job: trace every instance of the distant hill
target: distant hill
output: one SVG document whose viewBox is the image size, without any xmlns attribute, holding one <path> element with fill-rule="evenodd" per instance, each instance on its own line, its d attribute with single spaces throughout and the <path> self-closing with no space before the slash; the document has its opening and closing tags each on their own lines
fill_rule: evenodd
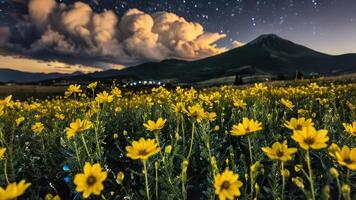
<svg viewBox="0 0 356 200">
<path fill-rule="evenodd" d="M 219 55 L 196 61 L 190 62 L 175 60 L 168 60 L 157 63 L 149 63 L 134 67 L 127 68 L 120 71 L 115 72 L 115 75 L 134 75 L 141 79 L 172 80 L 179 82 L 195 82 L 227 76 L 239 75 L 243 76 L 254 75 L 287 76 L 294 76 L 297 71 L 306 75 L 312 74 L 331 75 L 337 75 L 356 72 L 356 54 L 349 54 L 337 56 L 333 56 L 321 53 L 281 38 L 273 34 L 268 35 L 263 35 L 243 46 L 229 51 Z"/>
<path fill-rule="evenodd" d="M 75 72 L 71 74 L 51 73 L 45 74 L 47 73 L 33 73 L 18 71 L 10 69 L 1 69 L 0 67 L 0 82 L 12 82 L 19 83 L 36 82 L 45 80 L 50 79 L 55 79 L 61 77 L 82 75 L 82 73 L 80 72 Z"/>
<path fill-rule="evenodd" d="M 195 61 L 185 61 L 173 59 L 166 60 L 159 62 L 152 62 L 119 70 L 109 70 L 96 73 L 65 76 L 58 74 L 45 75 L 43 74 L 34 74 L 31 76 L 27 74 L 21 74 L 26 78 L 16 78 L 23 82 L 49 79 L 45 83 L 60 82 L 64 83 L 83 82 L 89 82 L 95 80 L 129 79 L 132 80 L 158 80 L 174 84 L 177 83 L 194 83 L 220 79 L 237 76 L 244 77 L 252 77 L 263 76 L 277 79 L 286 78 L 294 78 L 297 73 L 305 76 L 316 75 L 331 76 L 352 73 L 356 73 L 356 54 L 349 54 L 334 56 L 315 51 L 303 46 L 284 39 L 273 34 L 262 35 L 244 46 L 237 48 L 215 56 Z M 13 80 L 6 75 L 4 77 L 0 72 L 0 82 L 6 82 L 2 79 Z"/>
</svg>

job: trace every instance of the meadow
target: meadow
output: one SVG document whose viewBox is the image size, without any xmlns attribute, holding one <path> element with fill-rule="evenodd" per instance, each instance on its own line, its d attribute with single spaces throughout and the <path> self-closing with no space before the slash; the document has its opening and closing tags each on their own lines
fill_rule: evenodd
<svg viewBox="0 0 356 200">
<path fill-rule="evenodd" d="M 19 101 L 11 95 L 4 97 L 0 101 L 0 199 L 44 199 L 48 200 L 71 199 L 220 199 L 343 199 L 350 200 L 356 198 L 356 81 L 328 81 L 314 82 L 306 81 L 298 83 L 258 84 L 241 87 L 226 86 L 210 88 L 181 88 L 167 89 L 162 87 L 136 91 L 122 90 L 114 85 L 105 89 L 97 82 L 86 86 L 74 85 L 69 86 L 63 95 L 40 100 L 32 98 L 25 101 Z"/>
</svg>

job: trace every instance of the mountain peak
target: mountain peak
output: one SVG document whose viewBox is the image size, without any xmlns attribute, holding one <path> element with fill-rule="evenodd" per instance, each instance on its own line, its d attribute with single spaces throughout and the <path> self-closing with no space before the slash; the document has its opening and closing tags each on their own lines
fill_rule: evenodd
<svg viewBox="0 0 356 200">
<path fill-rule="evenodd" d="M 253 47 L 260 49 L 262 49 L 270 53 L 275 54 L 277 53 L 292 56 L 297 56 L 316 55 L 320 55 L 322 54 L 306 47 L 292 42 L 288 40 L 282 38 L 275 34 L 265 34 L 258 37 L 254 40 L 247 44 L 248 46 Z"/>
<path fill-rule="evenodd" d="M 260 44 L 272 42 L 277 41 L 287 41 L 275 34 L 263 34 L 261 35 L 254 40 L 249 43 L 250 44 Z"/>
</svg>

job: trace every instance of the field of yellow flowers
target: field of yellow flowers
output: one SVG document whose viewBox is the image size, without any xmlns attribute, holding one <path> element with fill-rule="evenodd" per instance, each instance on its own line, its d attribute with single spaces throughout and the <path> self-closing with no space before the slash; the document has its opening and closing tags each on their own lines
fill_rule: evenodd
<svg viewBox="0 0 356 200">
<path fill-rule="evenodd" d="M 343 81 L 335 82 L 320 82 L 278 85 L 257 84 L 244 87 L 228 87 L 198 89 L 190 88 L 181 88 L 167 89 L 162 87 L 137 91 L 129 90 L 121 90 L 116 86 L 105 87 L 95 82 L 87 86 L 70 85 L 63 96 L 42 100 L 30 99 L 26 101 L 18 101 L 11 96 L 0 99 L 0 200 L 17 199 L 44 199 L 48 200 L 71 199 L 184 199 L 221 199 L 312 199 L 356 199 L 356 83 Z"/>
</svg>

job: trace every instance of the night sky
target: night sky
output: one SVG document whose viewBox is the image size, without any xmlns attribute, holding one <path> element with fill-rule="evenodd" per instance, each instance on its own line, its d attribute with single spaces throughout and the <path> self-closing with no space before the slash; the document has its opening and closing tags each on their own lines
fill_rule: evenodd
<svg viewBox="0 0 356 200">
<path fill-rule="evenodd" d="M 147 13 L 154 13 L 158 11 L 174 12 L 177 16 L 184 17 L 187 21 L 200 23 L 206 32 L 226 34 L 225 38 L 221 39 L 216 42 L 219 47 L 232 48 L 232 41 L 239 41 L 243 43 L 247 43 L 262 34 L 270 33 L 274 33 L 289 40 L 302 44 L 319 51 L 332 54 L 356 53 L 356 0 L 171 0 L 167 1 L 159 0 L 93 0 L 89 1 L 82 1 L 90 5 L 94 12 L 100 13 L 106 10 L 113 10 L 120 17 L 129 9 L 136 8 Z M 11 3 L 11 1 L 0 0 L 1 9 L 0 10 L 0 25 L 6 25 L 11 26 L 19 15 L 27 14 L 26 0 L 15 0 L 21 3 Z M 76 1 L 68 0 L 57 0 L 57 2 L 71 4 Z"/>
</svg>

